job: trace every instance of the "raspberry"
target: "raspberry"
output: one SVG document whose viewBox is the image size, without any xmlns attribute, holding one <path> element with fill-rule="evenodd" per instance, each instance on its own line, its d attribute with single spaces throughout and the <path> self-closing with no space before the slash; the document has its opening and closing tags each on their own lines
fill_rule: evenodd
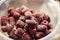
<svg viewBox="0 0 60 40">
<path fill-rule="evenodd" d="M 15 34 L 15 29 L 14 29 L 10 32 L 9 37 L 9 38 L 16 39 L 17 37 Z"/>
<path fill-rule="evenodd" d="M 45 36 L 46 35 L 42 32 L 37 32 L 36 34 L 36 38 L 39 39 Z"/>
<path fill-rule="evenodd" d="M 24 33 L 23 36 L 23 40 L 31 40 L 30 36 L 28 34 Z"/>
<path fill-rule="evenodd" d="M 48 21 L 47 20 L 43 20 L 41 23 L 41 24 L 46 25 L 48 25 Z"/>
<path fill-rule="evenodd" d="M 9 33 L 10 33 L 14 27 L 10 25 L 6 27 L 8 28 L 7 31 Z"/>
<path fill-rule="evenodd" d="M 24 30 L 22 28 L 18 28 L 15 32 L 15 33 L 17 36 L 22 35 L 24 34 Z"/>
<path fill-rule="evenodd" d="M 8 18 L 8 16 L 2 16 L 1 19 L 1 26 L 6 26 L 8 24 L 6 22 Z"/>
<path fill-rule="evenodd" d="M 45 14 L 44 13 L 43 19 L 48 21 L 49 23 L 51 21 L 49 16 Z"/>
<path fill-rule="evenodd" d="M 2 26 L 1 30 L 4 32 L 7 32 L 8 27 L 6 26 Z"/>
<path fill-rule="evenodd" d="M 36 29 L 30 29 L 29 32 L 29 34 L 33 37 L 36 33 Z"/>
<path fill-rule="evenodd" d="M 32 15 L 32 13 L 28 11 L 24 13 L 26 14 L 25 15 L 26 19 L 31 19 Z"/>
<path fill-rule="evenodd" d="M 26 22 L 28 25 L 28 27 L 33 29 L 36 28 L 37 24 L 37 22 L 33 20 L 26 20 Z"/>
<path fill-rule="evenodd" d="M 9 17 L 8 20 L 8 22 L 12 25 L 16 24 L 15 23 L 15 19 L 13 17 Z"/>
<path fill-rule="evenodd" d="M 26 21 L 24 20 L 26 20 L 24 16 L 22 16 L 18 19 L 20 20 L 24 22 Z"/>
<path fill-rule="evenodd" d="M 43 25 L 38 25 L 37 27 L 37 31 L 40 31 L 45 32 L 47 30 L 47 26 Z"/>
<path fill-rule="evenodd" d="M 13 16 L 15 10 L 14 7 L 9 7 L 8 12 L 10 16 Z"/>
<path fill-rule="evenodd" d="M 17 28 L 24 28 L 25 23 L 23 21 L 19 20 L 18 20 L 16 24 Z"/>
<path fill-rule="evenodd" d="M 15 19 L 19 19 L 20 15 L 18 12 L 14 12 L 13 16 Z"/>
<path fill-rule="evenodd" d="M 48 30 L 52 28 L 53 25 L 50 23 L 47 25 L 47 28 Z"/>
</svg>

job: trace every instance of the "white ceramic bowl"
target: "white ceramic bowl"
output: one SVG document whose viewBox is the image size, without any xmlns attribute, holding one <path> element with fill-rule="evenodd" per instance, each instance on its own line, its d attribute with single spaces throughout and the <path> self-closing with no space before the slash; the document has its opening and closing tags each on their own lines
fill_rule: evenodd
<svg viewBox="0 0 60 40">
<path fill-rule="evenodd" d="M 59 20 L 60 22 L 59 13 L 59 8 L 57 4 L 53 1 L 43 0 L 44 1 L 40 0 L 36 0 L 38 1 L 34 0 L 33 1 L 31 0 L 1 0 L 0 3 L 0 17 L 4 15 L 7 15 L 7 10 L 10 6 L 19 7 L 22 5 L 24 5 L 35 10 L 42 11 L 49 15 L 51 19 L 51 23 L 53 24 L 53 30 L 52 28 L 53 31 L 48 35 L 38 40 L 51 40 L 51 38 L 55 36 L 58 32 L 57 30 L 59 29 Z M 2 38 L 2 40 L 13 40 L 9 38 L 1 32 L 1 29 L 0 31 L 0 35 Z M 1 26 L 0 25 L 0 27 L 1 27 Z"/>
</svg>

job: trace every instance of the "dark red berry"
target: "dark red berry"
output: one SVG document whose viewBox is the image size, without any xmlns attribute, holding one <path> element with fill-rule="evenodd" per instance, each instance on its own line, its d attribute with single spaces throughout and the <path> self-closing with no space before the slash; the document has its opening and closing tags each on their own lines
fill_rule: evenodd
<svg viewBox="0 0 60 40">
<path fill-rule="evenodd" d="M 25 18 L 27 19 L 31 19 L 32 15 L 33 14 L 29 11 L 25 12 Z"/>
<path fill-rule="evenodd" d="M 2 26 L 1 29 L 3 32 L 7 32 L 8 28 L 7 26 Z"/>
<path fill-rule="evenodd" d="M 26 21 L 24 20 L 26 20 L 24 16 L 22 16 L 18 19 L 20 20 L 24 22 Z"/>
<path fill-rule="evenodd" d="M 45 36 L 46 35 L 42 32 L 37 32 L 36 34 L 36 38 L 39 39 Z"/>
<path fill-rule="evenodd" d="M 52 28 L 53 26 L 50 22 L 47 26 L 47 28 L 48 30 Z"/>
<path fill-rule="evenodd" d="M 46 33 L 47 35 L 52 32 L 51 28 L 50 30 L 47 30 Z"/>
<path fill-rule="evenodd" d="M 23 5 L 23 6 L 20 7 L 23 8 L 22 12 L 25 12 L 29 10 L 29 8 Z"/>
<path fill-rule="evenodd" d="M 9 7 L 8 12 L 10 16 L 13 16 L 15 10 L 14 7 Z"/>
<path fill-rule="evenodd" d="M 8 16 L 2 16 L 1 19 L 1 26 L 6 26 L 8 24 L 6 22 L 8 18 Z"/>
<path fill-rule="evenodd" d="M 6 26 L 7 24 L 5 20 L 1 20 L 1 26 Z"/>
<path fill-rule="evenodd" d="M 7 28 L 8 28 L 7 31 L 8 32 L 10 33 L 14 27 L 12 25 L 8 25 Z"/>
<path fill-rule="evenodd" d="M 19 13 L 15 11 L 13 15 L 15 19 L 17 19 L 21 16 L 20 15 Z"/>
<path fill-rule="evenodd" d="M 17 8 L 16 10 L 20 15 L 22 11 L 22 9 L 21 8 Z"/>
<path fill-rule="evenodd" d="M 28 27 L 33 29 L 36 28 L 37 24 L 38 23 L 34 20 L 26 20 L 26 22 L 28 25 Z"/>
<path fill-rule="evenodd" d="M 47 30 L 47 26 L 43 25 L 38 25 L 37 27 L 37 31 L 40 31 L 45 32 Z"/>
<path fill-rule="evenodd" d="M 30 36 L 28 34 L 24 33 L 23 36 L 23 40 L 31 40 Z"/>
<path fill-rule="evenodd" d="M 17 37 L 15 34 L 15 29 L 14 29 L 10 32 L 9 37 L 9 38 L 16 39 Z"/>
<path fill-rule="evenodd" d="M 35 20 L 38 24 L 38 22 L 37 18 L 33 17 L 32 16 L 31 20 Z"/>
<path fill-rule="evenodd" d="M 24 34 L 24 30 L 22 28 L 18 28 L 15 32 L 15 33 L 17 36 L 22 35 Z"/>
<path fill-rule="evenodd" d="M 37 18 L 37 19 L 39 23 L 40 24 L 43 19 L 44 14 L 39 12 L 38 12 L 34 14 L 35 18 Z"/>
<path fill-rule="evenodd" d="M 51 21 L 49 16 L 45 14 L 44 13 L 43 19 L 48 21 L 49 23 Z"/>
<path fill-rule="evenodd" d="M 47 20 L 43 20 L 41 23 L 41 24 L 46 25 L 48 25 L 48 21 Z"/>
<path fill-rule="evenodd" d="M 18 20 L 16 24 L 17 28 L 20 28 L 18 27 L 23 28 L 24 28 L 25 23 L 23 21 L 19 20 Z"/>
<path fill-rule="evenodd" d="M 8 17 L 8 22 L 12 25 L 16 24 L 15 23 L 15 19 L 12 17 Z"/>
<path fill-rule="evenodd" d="M 33 37 L 36 33 L 36 29 L 29 29 L 29 34 Z"/>
</svg>

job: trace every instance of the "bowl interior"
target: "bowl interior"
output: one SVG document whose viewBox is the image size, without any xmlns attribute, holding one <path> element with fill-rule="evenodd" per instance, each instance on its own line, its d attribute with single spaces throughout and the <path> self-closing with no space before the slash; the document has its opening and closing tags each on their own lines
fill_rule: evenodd
<svg viewBox="0 0 60 40">
<path fill-rule="evenodd" d="M 10 6 L 12 6 L 16 8 L 22 6 L 20 5 L 24 5 L 28 7 L 29 8 L 31 8 L 35 10 L 41 11 L 45 13 L 50 16 L 51 20 L 51 22 L 53 25 L 53 29 L 52 29 L 53 31 L 57 23 L 57 18 L 58 14 L 57 16 L 57 10 L 54 9 L 56 8 L 49 6 L 47 6 L 49 5 L 45 3 L 33 2 L 33 3 L 28 1 L 20 0 L 10 0 L 12 1 L 7 1 L 3 3 L 0 7 L 0 17 L 4 15 L 7 15 L 7 11 Z M 8 35 L 6 33 L 3 34 Z M 0 27 L 1 27 L 1 26 L 0 25 Z M 1 31 L 1 30 L 0 29 L 0 31 Z"/>
</svg>

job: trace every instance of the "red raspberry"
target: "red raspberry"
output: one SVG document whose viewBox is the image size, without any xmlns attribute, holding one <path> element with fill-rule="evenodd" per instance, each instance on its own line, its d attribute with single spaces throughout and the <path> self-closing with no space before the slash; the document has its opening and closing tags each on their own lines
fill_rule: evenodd
<svg viewBox="0 0 60 40">
<path fill-rule="evenodd" d="M 15 20 L 16 19 L 20 17 L 20 14 L 18 12 L 14 12 L 13 17 L 14 15 Z"/>
<path fill-rule="evenodd" d="M 8 18 L 7 16 L 2 16 L 1 19 L 1 26 L 6 26 L 7 23 L 6 22 Z"/>
<path fill-rule="evenodd" d="M 8 27 L 6 26 L 2 26 L 1 30 L 4 32 L 7 32 Z"/>
<path fill-rule="evenodd" d="M 23 40 L 31 40 L 30 36 L 28 34 L 24 33 L 23 36 Z"/>
<path fill-rule="evenodd" d="M 36 20 L 34 21 L 38 22 L 37 18 L 33 17 L 32 16 L 31 20 Z"/>
<path fill-rule="evenodd" d="M 26 26 L 33 29 L 36 28 L 37 24 L 38 23 L 34 20 L 26 20 L 26 24 L 27 22 L 28 26 Z"/>
<path fill-rule="evenodd" d="M 48 21 L 49 23 L 51 21 L 49 16 L 45 14 L 44 13 L 43 19 Z"/>
<path fill-rule="evenodd" d="M 50 22 L 47 26 L 47 28 L 48 30 L 52 28 L 53 26 Z"/>
<path fill-rule="evenodd" d="M 25 15 L 26 19 L 31 19 L 32 15 L 33 14 L 29 11 L 25 12 Z"/>
<path fill-rule="evenodd" d="M 22 16 L 18 19 L 20 20 L 24 22 L 25 22 L 26 18 L 25 20 L 25 16 Z"/>
<path fill-rule="evenodd" d="M 9 33 L 10 33 L 14 27 L 10 25 L 6 27 L 8 28 L 7 31 Z"/>
<path fill-rule="evenodd" d="M 46 35 L 42 32 L 37 32 L 36 34 L 36 38 L 39 39 L 45 36 Z"/>
<path fill-rule="evenodd" d="M 8 20 L 8 22 L 12 25 L 16 24 L 15 23 L 15 19 L 13 17 L 9 17 Z"/>
<path fill-rule="evenodd" d="M 15 35 L 15 29 L 14 29 L 10 32 L 9 36 L 10 38 L 15 39 L 18 37 Z"/>
<path fill-rule="evenodd" d="M 15 32 L 15 33 L 17 36 L 22 35 L 24 34 L 24 30 L 22 28 L 18 28 Z"/>
<path fill-rule="evenodd" d="M 27 7 L 23 5 L 23 6 L 20 7 L 23 8 L 22 12 L 25 12 L 29 10 L 29 8 L 27 8 Z"/>
<path fill-rule="evenodd" d="M 16 11 L 21 14 L 22 13 L 22 9 L 21 8 L 17 8 Z"/>
<path fill-rule="evenodd" d="M 6 26 L 7 24 L 5 20 L 1 20 L 1 26 Z"/>
<path fill-rule="evenodd" d="M 40 31 L 45 32 L 47 30 L 47 26 L 43 25 L 38 25 L 37 27 L 37 31 Z"/>
<path fill-rule="evenodd" d="M 37 18 L 37 19 L 39 23 L 40 24 L 43 19 L 44 14 L 40 12 L 38 12 L 34 14 L 34 17 Z"/>
<path fill-rule="evenodd" d="M 41 23 L 41 24 L 46 25 L 48 25 L 48 21 L 47 20 L 43 20 Z"/>
<path fill-rule="evenodd" d="M 29 34 L 33 37 L 36 33 L 36 29 L 30 29 L 29 32 Z"/>
<path fill-rule="evenodd" d="M 23 21 L 19 20 L 18 20 L 16 24 L 17 28 L 24 28 L 25 23 Z"/>
<path fill-rule="evenodd" d="M 51 28 L 50 30 L 47 30 L 46 33 L 47 35 L 52 32 Z"/>
<path fill-rule="evenodd" d="M 14 7 L 9 7 L 8 12 L 10 16 L 13 16 L 15 10 Z"/>
</svg>

